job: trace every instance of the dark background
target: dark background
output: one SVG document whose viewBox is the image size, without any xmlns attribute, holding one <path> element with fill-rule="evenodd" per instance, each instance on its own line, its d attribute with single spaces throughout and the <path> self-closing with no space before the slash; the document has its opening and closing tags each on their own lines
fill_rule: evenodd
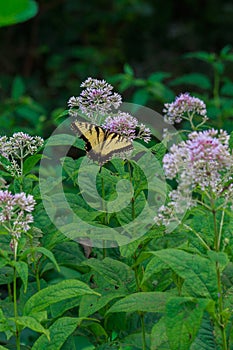
<svg viewBox="0 0 233 350">
<path fill-rule="evenodd" d="M 168 0 L 120 0 L 112 1 L 38 0 L 39 12 L 35 17 L 25 22 L 0 29 L 1 54 L 0 59 L 0 85 L 1 111 L 4 115 L 7 106 L 11 105 L 11 111 L 15 112 L 12 100 L 12 86 L 17 76 L 17 84 L 21 86 L 23 95 L 28 97 L 39 115 L 36 121 L 46 124 L 53 114 L 67 107 L 67 101 L 70 96 L 80 94 L 80 83 L 88 77 L 111 79 L 115 75 L 123 72 L 123 68 L 126 63 L 132 67 L 136 77 L 146 79 L 152 72 L 161 71 L 170 72 L 173 78 L 186 73 L 197 71 L 211 74 L 210 69 L 206 64 L 200 61 L 186 60 L 181 57 L 184 53 L 198 51 L 219 52 L 224 46 L 232 43 L 233 1 L 211 0 L 184 0 L 180 1 Z M 127 101 L 131 99 L 131 89 L 123 93 Z M 227 72 L 232 77 L 232 65 Z M 23 111 L 18 121 L 23 118 Z M 28 116 L 25 124 L 30 121 Z M 116 89 L 118 84 L 113 84 Z M 9 127 L 8 123 L 5 128 Z"/>
</svg>

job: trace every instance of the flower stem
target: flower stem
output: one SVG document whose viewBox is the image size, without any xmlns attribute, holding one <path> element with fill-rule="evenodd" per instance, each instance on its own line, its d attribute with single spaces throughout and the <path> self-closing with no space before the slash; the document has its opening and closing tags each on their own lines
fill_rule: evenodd
<svg viewBox="0 0 233 350">
<path fill-rule="evenodd" d="M 17 273 L 16 268 L 14 265 L 13 282 L 13 295 L 14 311 L 14 315 L 17 320 L 18 315 L 17 302 Z M 17 350 L 20 350 L 20 332 L 16 321 L 16 335 L 15 333 L 16 339 L 16 346 Z M 17 259 L 17 250 L 18 244 L 17 240 L 15 240 L 14 249 L 14 260 L 16 263 Z"/>
<path fill-rule="evenodd" d="M 102 209 L 104 213 L 104 224 L 106 225 L 108 220 L 107 216 L 107 212 L 105 204 L 105 192 L 104 183 L 104 179 L 105 178 L 101 177 L 101 184 L 102 200 Z M 106 241 L 104 240 L 102 241 L 103 247 L 103 259 L 105 258 L 107 254 L 106 249 Z"/>
<path fill-rule="evenodd" d="M 190 231 L 193 232 L 200 241 L 204 247 L 208 250 L 210 250 L 210 248 L 207 244 L 202 238 L 199 234 L 198 232 L 197 232 L 189 226 L 185 224 L 183 226 Z"/>
<path fill-rule="evenodd" d="M 131 201 L 132 214 L 131 216 L 133 221 L 135 218 L 135 205 L 134 190 L 133 185 L 132 174 L 130 162 L 128 161 L 127 163 L 129 175 L 130 177 L 130 183 L 132 196 Z"/>
<path fill-rule="evenodd" d="M 144 317 L 144 313 L 141 313 L 140 318 L 141 318 L 142 334 L 142 350 L 146 350 L 146 337 L 145 324 Z"/>
<path fill-rule="evenodd" d="M 221 332 L 222 340 L 222 348 L 223 350 L 227 350 L 228 349 L 227 344 L 226 332 L 225 327 L 223 315 L 223 296 L 221 280 L 221 272 L 220 265 L 218 261 L 216 261 L 216 271 L 217 279 L 218 299 L 218 324 Z M 214 225 L 214 235 L 215 233 L 214 248 L 216 252 L 220 252 L 221 235 L 223 223 L 224 215 L 222 215 L 220 226 L 220 230 L 219 231 L 217 225 L 216 210 L 214 209 L 213 200 L 212 202 L 212 210 Z"/>
</svg>

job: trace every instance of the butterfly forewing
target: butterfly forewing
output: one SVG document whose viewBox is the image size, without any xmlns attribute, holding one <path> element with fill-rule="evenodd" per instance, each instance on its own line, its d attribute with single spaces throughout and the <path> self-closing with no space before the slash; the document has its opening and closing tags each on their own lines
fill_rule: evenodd
<svg viewBox="0 0 233 350">
<path fill-rule="evenodd" d="M 124 153 L 132 150 L 133 148 L 132 142 L 126 138 L 116 133 L 107 131 L 103 129 L 99 126 L 85 122 L 77 122 L 72 123 L 72 128 L 85 142 L 85 147 L 88 157 L 102 165 L 109 160 L 116 154 L 124 154 Z"/>
</svg>

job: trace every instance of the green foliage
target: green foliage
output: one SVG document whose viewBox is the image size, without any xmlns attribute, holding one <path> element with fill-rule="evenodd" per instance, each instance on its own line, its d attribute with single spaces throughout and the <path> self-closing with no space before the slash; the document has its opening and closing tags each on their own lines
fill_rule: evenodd
<svg viewBox="0 0 233 350">
<path fill-rule="evenodd" d="M 0 27 L 5 26 L 7 26 L 21 22 L 23 22 L 33 17 L 37 14 L 38 11 L 37 4 L 34 0 L 9 0 L 5 3 L 1 2 L 0 7 Z M 22 87 L 18 81 L 18 85 L 19 89 Z M 18 94 L 17 90 L 16 92 L 15 90 L 16 94 Z"/>
<path fill-rule="evenodd" d="M 85 161 L 84 142 L 64 133 L 53 136 L 46 141 L 47 154 L 35 154 L 25 158 L 20 176 L 13 176 L 9 171 L 9 160 L 1 156 L 1 175 L 13 193 L 33 194 L 37 204 L 33 213 L 34 223 L 30 231 L 20 238 L 16 257 L 12 248 L 12 237 L 2 224 L 0 231 L 0 282 L 1 290 L 0 313 L 0 344 L 0 349 L 25 348 L 36 350 L 112 349 L 133 350 L 137 349 L 182 350 L 214 349 L 230 350 L 233 337 L 233 292 L 232 213 L 218 204 L 213 222 L 213 211 L 208 211 L 209 197 L 199 189 L 198 199 L 206 198 L 205 207 L 198 206 L 190 209 L 182 219 L 183 226 L 177 226 L 170 234 L 154 223 L 155 214 L 174 184 L 164 185 L 159 166 L 167 150 L 165 143 L 155 143 L 147 148 L 134 141 L 134 154 L 130 160 L 113 159 L 101 168 Z M 232 54 L 229 47 L 225 47 L 218 55 L 205 52 L 189 53 L 185 58 L 202 61 L 212 69 L 213 76 L 205 72 L 190 72 L 174 79 L 170 73 L 159 71 L 149 74 L 147 78 L 137 78 L 134 68 L 126 63 L 122 74 L 114 74 L 111 80 L 119 87 L 120 91 L 131 95 L 131 101 L 137 104 L 161 104 L 172 100 L 175 95 L 174 89 L 180 86 L 186 89 L 197 89 L 210 111 L 209 125 L 229 129 L 231 121 L 233 83 L 226 73 L 226 62 L 232 63 Z M 16 76 L 11 87 L 11 97 L 1 101 L 2 123 L 3 134 L 21 130 L 37 134 L 46 134 L 47 128 L 60 122 L 55 111 L 52 120 L 45 122 L 44 108 L 28 95 L 27 84 L 22 77 Z M 56 157 L 56 151 L 62 146 L 73 146 L 74 158 L 69 153 L 55 160 L 51 167 L 46 165 Z M 54 76 L 63 63 L 53 55 L 50 62 L 50 68 L 55 64 Z M 74 53 L 78 57 L 95 52 L 95 49 L 86 48 L 86 52 L 79 50 Z M 220 227 L 219 249 L 216 249 L 216 238 L 213 233 L 216 227 Z M 65 71 L 54 83 L 60 85 L 67 76 Z M 233 137 L 231 133 L 229 148 L 233 148 Z M 38 167 L 39 162 L 48 161 L 45 166 Z M 225 333 L 227 348 L 223 343 Z M 61 118 L 68 116 L 65 110 Z M 232 185 L 230 179 L 226 187 Z"/>
</svg>

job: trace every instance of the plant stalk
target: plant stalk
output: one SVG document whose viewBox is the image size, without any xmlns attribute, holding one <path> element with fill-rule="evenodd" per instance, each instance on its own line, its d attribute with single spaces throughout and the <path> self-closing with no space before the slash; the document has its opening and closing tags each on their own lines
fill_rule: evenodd
<svg viewBox="0 0 233 350">
<path fill-rule="evenodd" d="M 16 268 L 14 265 L 13 282 L 13 297 L 14 311 L 14 315 L 17 320 L 18 315 L 17 302 L 17 273 Z M 19 350 L 20 350 L 20 332 L 16 321 L 16 335 L 15 333 L 16 339 L 16 349 Z M 17 259 L 17 252 L 18 244 L 17 240 L 15 240 L 14 249 L 14 260 L 16 263 Z"/>
<path fill-rule="evenodd" d="M 223 315 L 223 296 L 221 280 L 221 274 L 220 265 L 218 261 L 216 263 L 217 287 L 218 289 L 218 324 L 220 328 L 222 339 L 222 349 L 224 350 L 228 350 L 227 342 L 226 333 Z M 223 215 L 222 217 L 220 230 L 219 231 L 217 225 L 216 210 L 214 209 L 213 200 L 212 203 L 212 210 L 214 225 L 214 233 L 215 235 L 214 248 L 216 252 L 219 252 L 220 250 L 221 234 L 223 222 Z"/>
</svg>

